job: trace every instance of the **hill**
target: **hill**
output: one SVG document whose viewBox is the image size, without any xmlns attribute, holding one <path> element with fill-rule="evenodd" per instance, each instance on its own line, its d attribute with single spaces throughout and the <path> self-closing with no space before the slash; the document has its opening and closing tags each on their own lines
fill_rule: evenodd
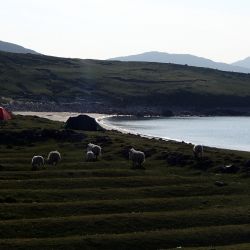
<svg viewBox="0 0 250 250">
<path fill-rule="evenodd" d="M 16 44 L 10 43 L 8 42 L 0 41 L 0 51 L 15 53 L 24 53 L 24 54 L 28 53 L 35 54 L 39 54 L 39 53 L 33 50 L 28 49 Z"/>
<path fill-rule="evenodd" d="M 69 131 L 62 137 L 41 137 L 40 134 L 57 135 L 64 131 L 63 124 L 36 117 L 17 116 L 7 123 L 0 123 L 1 139 L 3 135 L 9 139 L 0 141 L 0 226 L 0 240 L 1 250 L 26 249 L 139 249 L 175 249 L 179 246 L 183 249 L 204 250 L 212 249 L 225 250 L 233 249 L 242 250 L 249 249 L 249 221 L 250 196 L 249 183 L 249 165 L 244 165 L 250 155 L 246 152 L 231 151 L 205 147 L 204 160 L 195 160 L 192 154 L 192 145 L 170 141 L 152 140 L 133 135 L 124 135 L 115 131 L 95 132 L 78 131 L 79 137 L 71 137 Z M 54 148 L 61 152 L 62 160 L 58 166 L 47 166 L 36 171 L 31 171 L 31 157 L 38 154 L 45 156 Z M 146 152 L 145 170 L 131 169 L 127 150 L 131 146 Z M 84 149 L 89 142 L 97 143 L 102 146 L 103 152 L 102 158 L 95 162 L 85 162 Z M 219 167 L 225 164 L 233 164 L 239 168 L 235 173 L 222 173 Z"/>
<path fill-rule="evenodd" d="M 137 109 L 137 107 L 150 108 L 178 108 L 182 109 L 193 108 L 229 108 L 236 107 L 241 109 L 250 107 L 250 75 L 248 74 L 227 72 L 204 68 L 181 65 L 143 62 L 127 62 L 88 60 L 61 58 L 40 55 L 26 54 L 17 54 L 0 52 L 0 82 L 2 102 L 10 100 L 20 103 L 19 108 L 25 107 L 24 103 L 42 103 L 41 108 L 52 110 L 58 103 L 58 107 L 62 107 L 63 102 L 69 104 L 72 109 L 82 106 L 82 111 L 98 111 L 102 112 L 111 110 Z"/>
<path fill-rule="evenodd" d="M 234 63 L 232 63 L 232 65 L 240 67 L 250 68 L 250 57 L 248 57 L 244 59 L 236 62 Z"/>
<path fill-rule="evenodd" d="M 158 52 L 154 51 L 155 52 L 147 52 L 140 54 L 121 57 L 117 57 L 108 60 L 128 61 L 149 62 L 169 63 L 192 66 L 209 68 L 221 70 L 226 71 L 237 72 L 250 73 L 250 69 L 243 64 L 232 64 L 234 65 L 223 63 L 215 62 L 211 60 L 205 58 L 187 54 L 171 54 L 162 52 Z"/>
</svg>

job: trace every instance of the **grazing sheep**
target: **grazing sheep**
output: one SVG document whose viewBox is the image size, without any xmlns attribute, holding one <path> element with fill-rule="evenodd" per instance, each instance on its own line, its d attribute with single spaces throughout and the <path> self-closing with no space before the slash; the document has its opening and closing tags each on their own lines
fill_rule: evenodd
<svg viewBox="0 0 250 250">
<path fill-rule="evenodd" d="M 92 152 L 94 151 L 87 151 L 86 156 L 86 161 L 94 161 L 96 158 L 94 153 Z"/>
<path fill-rule="evenodd" d="M 57 151 L 51 151 L 48 156 L 47 161 L 48 164 L 56 166 L 61 160 L 61 156 L 59 152 Z"/>
<path fill-rule="evenodd" d="M 129 159 L 132 160 L 133 166 L 133 168 L 139 167 L 137 168 L 143 168 L 142 165 L 145 160 L 145 156 L 144 152 L 135 150 L 136 149 L 132 148 L 129 151 Z"/>
<path fill-rule="evenodd" d="M 196 145 L 193 147 L 193 151 L 194 157 L 198 159 L 198 158 L 202 158 L 203 156 L 203 146 L 201 145 Z"/>
<path fill-rule="evenodd" d="M 89 143 L 87 146 L 87 152 L 90 151 L 92 151 L 94 154 L 96 159 L 99 157 L 97 156 L 101 156 L 101 154 L 102 148 L 98 145 L 94 145 L 96 144 Z"/>
<path fill-rule="evenodd" d="M 44 166 L 44 160 L 43 156 L 37 155 L 39 156 L 33 156 L 31 163 L 33 171 L 34 170 L 38 169 L 37 168 L 42 166 L 43 168 Z"/>
</svg>

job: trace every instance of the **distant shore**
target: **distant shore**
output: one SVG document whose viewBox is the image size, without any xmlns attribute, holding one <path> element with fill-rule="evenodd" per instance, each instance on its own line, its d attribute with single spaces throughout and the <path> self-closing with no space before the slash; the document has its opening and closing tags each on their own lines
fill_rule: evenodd
<svg viewBox="0 0 250 250">
<path fill-rule="evenodd" d="M 38 102 L 40 103 L 32 102 L 15 102 L 11 103 L 0 104 L 1 105 L 11 111 L 16 112 L 40 112 L 45 113 L 49 112 L 60 113 L 62 112 L 67 113 L 79 113 L 96 114 L 119 115 L 131 115 L 140 117 L 147 116 L 162 116 L 166 117 L 181 116 L 250 116 L 250 107 L 208 107 L 193 107 L 185 106 L 187 107 L 179 106 L 152 106 L 138 105 L 122 106 L 103 103 L 66 103 L 44 102 Z"/>
</svg>

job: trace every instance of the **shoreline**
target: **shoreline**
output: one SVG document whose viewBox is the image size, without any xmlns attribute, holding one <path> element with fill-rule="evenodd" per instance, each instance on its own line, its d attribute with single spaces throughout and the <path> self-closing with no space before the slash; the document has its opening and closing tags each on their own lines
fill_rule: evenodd
<svg viewBox="0 0 250 250">
<path fill-rule="evenodd" d="M 25 115 L 32 115 L 56 121 L 66 122 L 67 119 L 72 116 L 76 116 L 81 114 L 83 115 L 87 115 L 92 118 L 95 119 L 98 124 L 102 127 L 107 130 L 114 130 L 119 132 L 125 135 L 130 134 L 138 136 L 149 139 L 159 140 L 166 141 L 171 141 L 179 143 L 183 143 L 187 144 L 194 145 L 195 143 L 188 141 L 173 138 L 156 136 L 150 134 L 146 134 L 140 133 L 109 124 L 105 122 L 105 118 L 106 119 L 113 117 L 132 117 L 133 115 L 104 114 L 98 113 L 88 113 L 66 112 L 38 112 L 26 111 L 22 112 L 18 111 L 20 112 L 13 112 L 14 114 Z M 241 149 L 225 148 L 226 147 L 211 146 L 203 144 L 202 145 L 212 148 L 226 150 L 236 151 L 249 152 L 249 151 Z M 201 116 L 184 116 L 186 117 L 199 117 Z M 156 116 L 147 116 L 150 117 L 155 117 L 156 119 Z M 162 116 L 157 116 L 158 119 Z M 177 117 L 181 117 L 179 116 L 174 116 Z"/>
<path fill-rule="evenodd" d="M 115 130 L 122 133 L 123 134 L 130 134 L 138 136 L 149 139 L 152 139 L 165 141 L 169 141 L 186 144 L 193 145 L 197 144 L 191 141 L 184 140 L 173 138 L 156 136 L 154 135 L 140 133 L 126 129 L 115 126 L 113 126 L 102 121 L 110 117 L 129 117 L 127 116 L 131 117 L 133 115 L 109 115 L 96 119 L 96 120 L 101 126 L 105 125 L 107 127 L 112 130 Z M 202 143 L 203 146 L 219 150 L 227 150 L 234 151 L 245 152 L 249 153 L 250 152 L 249 150 L 230 148 L 215 146 L 211 146 L 207 145 L 204 143 Z M 190 116 L 193 117 L 201 117 L 199 116 Z M 191 117 L 189 116 L 185 116 L 186 118 Z M 229 116 L 224 116 L 227 117 L 231 117 Z M 185 117 L 183 116 L 182 116 L 180 117 Z M 247 116 L 246 116 L 244 117 L 249 117 Z"/>
<path fill-rule="evenodd" d="M 159 137 L 151 135 L 143 134 L 139 133 L 129 130 L 120 128 L 116 126 L 113 126 L 104 122 L 105 119 L 113 117 L 130 117 L 134 115 L 130 115 L 105 114 L 95 113 L 87 113 L 67 112 L 39 112 L 27 111 L 21 112 L 23 111 L 16 111 L 18 112 L 13 112 L 14 114 L 21 115 L 26 115 L 37 116 L 55 121 L 57 121 L 66 122 L 66 121 L 69 117 L 73 117 L 79 115 L 87 115 L 90 117 L 95 119 L 98 124 L 102 127 L 107 130 L 114 130 L 122 133 L 123 134 L 131 134 L 143 137 L 144 138 L 160 140 L 169 141 L 175 141 L 180 143 L 182 142 L 192 144 L 191 142 L 187 142 L 182 140 L 168 138 L 166 137 Z M 160 118 L 160 116 L 146 116 L 149 117 L 156 117 Z M 60 116 L 60 114 L 64 114 L 64 116 Z"/>
<path fill-rule="evenodd" d="M 26 111 L 14 111 L 13 114 L 18 115 L 25 115 L 38 116 L 44 118 L 45 118 L 56 121 L 66 122 L 66 120 L 70 117 L 72 117 L 80 115 L 87 115 L 91 117 L 91 118 L 98 119 L 104 118 L 107 116 L 114 116 L 112 115 L 103 114 L 97 113 L 90 113 L 72 112 L 44 112 Z M 63 116 L 60 114 L 64 114 Z"/>
</svg>

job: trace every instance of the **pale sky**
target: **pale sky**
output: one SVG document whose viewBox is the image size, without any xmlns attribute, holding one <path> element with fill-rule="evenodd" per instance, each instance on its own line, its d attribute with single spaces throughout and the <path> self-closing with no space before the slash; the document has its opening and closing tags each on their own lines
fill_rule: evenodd
<svg viewBox="0 0 250 250">
<path fill-rule="evenodd" d="M 140 53 L 148 51 L 159 51 L 171 53 L 185 53 L 205 57 L 216 61 L 231 62 L 250 56 L 250 0 L 245 0 L 0 0 L 0 40 L 15 43 L 34 50 L 44 54 L 67 57 L 106 59 L 112 57 Z"/>
</svg>

